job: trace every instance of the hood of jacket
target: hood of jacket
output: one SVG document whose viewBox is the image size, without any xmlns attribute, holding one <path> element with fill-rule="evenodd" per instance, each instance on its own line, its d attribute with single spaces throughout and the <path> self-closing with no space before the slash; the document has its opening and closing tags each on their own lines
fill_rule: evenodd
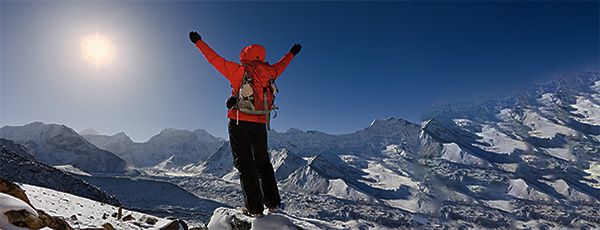
<svg viewBox="0 0 600 230">
<path fill-rule="evenodd" d="M 266 51 L 264 47 L 258 44 L 253 44 L 243 48 L 240 54 L 240 62 L 243 63 L 258 60 L 264 62 L 266 57 Z"/>
</svg>

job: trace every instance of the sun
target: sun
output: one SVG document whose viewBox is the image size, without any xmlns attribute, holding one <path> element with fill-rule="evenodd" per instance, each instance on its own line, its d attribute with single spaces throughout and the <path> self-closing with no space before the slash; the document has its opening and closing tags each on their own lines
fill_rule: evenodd
<svg viewBox="0 0 600 230">
<path fill-rule="evenodd" d="M 114 54 L 114 48 L 111 41 L 102 35 L 97 33 L 86 37 L 81 41 L 81 48 L 84 59 L 93 64 L 98 68 L 107 64 L 111 62 L 113 58 Z"/>
</svg>

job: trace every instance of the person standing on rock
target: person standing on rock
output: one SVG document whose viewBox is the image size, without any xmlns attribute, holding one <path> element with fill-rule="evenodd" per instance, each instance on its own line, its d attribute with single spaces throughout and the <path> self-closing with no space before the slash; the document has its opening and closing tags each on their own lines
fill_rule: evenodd
<svg viewBox="0 0 600 230">
<path fill-rule="evenodd" d="M 245 206 L 249 214 L 254 217 L 262 217 L 265 205 L 269 212 L 275 212 L 280 205 L 281 201 L 272 165 L 270 161 L 267 149 L 267 132 L 269 128 L 270 115 L 273 110 L 277 108 L 274 104 L 275 94 L 277 90 L 274 81 L 278 78 L 301 49 L 301 44 L 294 44 L 289 52 L 279 61 L 272 65 L 265 61 L 266 53 L 264 46 L 255 44 L 244 47 L 240 54 L 240 64 L 224 59 L 205 43 L 197 32 L 192 31 L 188 34 L 190 39 L 202 53 L 210 64 L 214 66 L 230 83 L 232 87 L 232 95 L 226 102 L 228 110 L 228 130 L 235 168 L 239 171 Z"/>
</svg>

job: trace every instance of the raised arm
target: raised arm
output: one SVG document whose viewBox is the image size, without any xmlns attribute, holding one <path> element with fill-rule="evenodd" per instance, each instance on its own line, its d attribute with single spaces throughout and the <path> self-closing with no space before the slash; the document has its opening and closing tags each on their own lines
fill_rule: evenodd
<svg viewBox="0 0 600 230">
<path fill-rule="evenodd" d="M 295 44 L 290 50 L 281 60 L 271 66 L 275 69 L 275 78 L 279 77 L 283 72 L 289 64 L 294 57 L 299 53 L 301 49 L 301 45 L 299 44 Z"/>
<path fill-rule="evenodd" d="M 229 80 L 232 81 L 234 73 L 239 70 L 242 66 L 234 62 L 226 60 L 220 56 L 201 39 L 200 35 L 197 32 L 193 31 L 189 35 L 190 39 L 202 53 L 210 64 L 214 66 L 219 72 Z"/>
</svg>

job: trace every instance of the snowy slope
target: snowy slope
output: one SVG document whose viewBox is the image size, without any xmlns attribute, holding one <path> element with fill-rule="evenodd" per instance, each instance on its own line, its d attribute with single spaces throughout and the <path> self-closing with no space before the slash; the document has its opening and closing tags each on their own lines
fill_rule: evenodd
<svg viewBox="0 0 600 230">
<path fill-rule="evenodd" d="M 124 173 L 127 169 L 127 165 L 125 161 L 112 153 L 98 148 L 86 140 L 70 128 L 63 125 L 53 124 L 46 124 L 39 122 L 35 122 L 22 126 L 5 126 L 0 129 L 0 138 L 8 139 L 22 145 L 39 161 L 49 165 L 72 165 L 89 173 Z"/>
<path fill-rule="evenodd" d="M 8 217 L 4 214 L 9 211 L 24 210 L 32 214 L 36 217 L 38 217 L 38 213 L 33 208 L 23 201 L 12 196 L 0 192 L 0 229 L 11 230 L 25 230 L 29 228 L 18 227 L 10 223 Z"/>
<path fill-rule="evenodd" d="M 76 229 L 93 228 L 102 228 L 102 225 L 109 223 L 116 229 L 159 229 L 172 223 L 174 221 L 161 218 L 151 215 L 124 209 L 122 212 L 123 217 L 130 215 L 135 219 L 128 221 L 120 221 L 113 217 L 118 211 L 118 207 L 76 196 L 41 187 L 24 184 L 21 186 L 25 191 L 34 207 L 40 209 L 53 216 L 59 216 L 64 217 L 70 225 Z M 154 224 L 149 224 L 154 221 L 145 221 L 149 219 L 157 220 Z"/>
</svg>

